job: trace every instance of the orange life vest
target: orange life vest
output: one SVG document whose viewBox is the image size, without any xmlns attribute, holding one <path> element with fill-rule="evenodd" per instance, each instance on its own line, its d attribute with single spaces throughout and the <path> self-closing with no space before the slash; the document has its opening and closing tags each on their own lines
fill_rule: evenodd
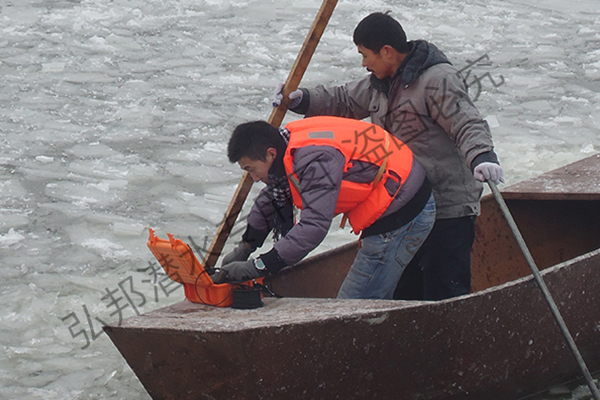
<svg viewBox="0 0 600 400">
<path fill-rule="evenodd" d="M 399 188 L 409 175 L 413 165 L 413 155 L 409 147 L 380 127 L 371 123 L 352 119 L 326 116 L 318 116 L 295 121 L 285 126 L 290 131 L 290 140 L 284 156 L 284 164 L 295 206 L 302 209 L 303 205 L 300 193 L 299 180 L 293 170 L 293 155 L 295 149 L 312 145 L 321 146 L 325 145 L 337 148 L 345 157 L 344 173 L 352 167 L 354 161 L 363 161 L 379 166 L 379 171 L 374 181 L 370 183 L 357 183 L 343 180 L 335 211 L 337 215 L 343 212 L 350 223 L 354 232 L 358 234 L 377 220 L 387 209 L 397 193 L 390 195 L 384 184 L 389 178 L 399 183 Z"/>
</svg>

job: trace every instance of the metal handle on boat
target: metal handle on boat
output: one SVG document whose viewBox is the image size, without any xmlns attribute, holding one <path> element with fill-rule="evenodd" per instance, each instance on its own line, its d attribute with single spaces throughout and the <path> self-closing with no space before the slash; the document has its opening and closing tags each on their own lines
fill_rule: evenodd
<svg viewBox="0 0 600 400">
<path fill-rule="evenodd" d="M 504 200 L 495 183 L 488 180 L 487 182 L 504 216 L 507 221 L 530 268 L 536 281 L 542 292 L 551 310 L 553 315 L 561 330 L 563 335 L 573 354 L 585 378 L 595 400 L 600 400 L 600 393 L 581 354 L 560 313 L 557 306 L 544 281 L 512 216 Z"/>
</svg>

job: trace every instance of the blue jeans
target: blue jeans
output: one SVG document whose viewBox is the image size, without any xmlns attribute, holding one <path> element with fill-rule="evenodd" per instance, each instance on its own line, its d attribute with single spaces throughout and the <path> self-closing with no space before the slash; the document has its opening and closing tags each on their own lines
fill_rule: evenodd
<svg viewBox="0 0 600 400">
<path fill-rule="evenodd" d="M 395 230 L 362 238 L 360 247 L 356 257 L 338 293 L 337 297 L 341 299 L 392 299 L 397 284 L 404 270 L 424 241 L 430 232 L 435 221 L 435 203 L 432 195 L 423 209 L 411 222 Z"/>
</svg>

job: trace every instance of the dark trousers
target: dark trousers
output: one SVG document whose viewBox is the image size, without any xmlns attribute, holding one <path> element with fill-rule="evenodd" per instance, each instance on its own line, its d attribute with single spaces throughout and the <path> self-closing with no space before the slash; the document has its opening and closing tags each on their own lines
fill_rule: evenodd
<svg viewBox="0 0 600 400">
<path fill-rule="evenodd" d="M 402 275 L 394 293 L 394 299 L 417 300 L 440 300 L 470 293 L 471 285 L 471 266 L 470 255 L 475 236 L 475 216 L 436 220 L 432 230 L 422 246 L 408 265 Z"/>
</svg>

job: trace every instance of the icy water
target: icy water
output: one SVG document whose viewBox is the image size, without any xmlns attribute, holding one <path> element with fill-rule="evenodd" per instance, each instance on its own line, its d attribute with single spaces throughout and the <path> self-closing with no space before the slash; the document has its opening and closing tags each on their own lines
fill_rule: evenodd
<svg viewBox="0 0 600 400">
<path fill-rule="evenodd" d="M 3 0 L 0 4 L 0 300 L 0 399 L 146 399 L 150 398 L 101 329 L 103 322 L 116 322 L 184 299 L 182 290 L 164 280 L 146 245 L 148 227 L 153 227 L 162 238 L 169 232 L 183 238 L 191 236 L 200 247 L 212 239 L 242 173 L 228 162 L 224 153 L 231 128 L 244 121 L 269 118 L 272 88 L 285 79 L 321 2 L 313 0 Z M 427 39 L 438 45 L 468 76 L 472 95 L 491 126 L 508 185 L 600 151 L 600 9 L 596 0 L 422 1 L 340 0 L 302 84 L 339 83 L 365 75 L 350 36 L 356 23 L 370 12 L 390 10 L 405 26 L 409 39 Z M 339 245 L 353 236 L 334 227 L 319 251 Z M 553 399 L 586 398 L 580 388 L 544 396 Z M 229 243 L 239 240 L 238 228 Z"/>
</svg>

